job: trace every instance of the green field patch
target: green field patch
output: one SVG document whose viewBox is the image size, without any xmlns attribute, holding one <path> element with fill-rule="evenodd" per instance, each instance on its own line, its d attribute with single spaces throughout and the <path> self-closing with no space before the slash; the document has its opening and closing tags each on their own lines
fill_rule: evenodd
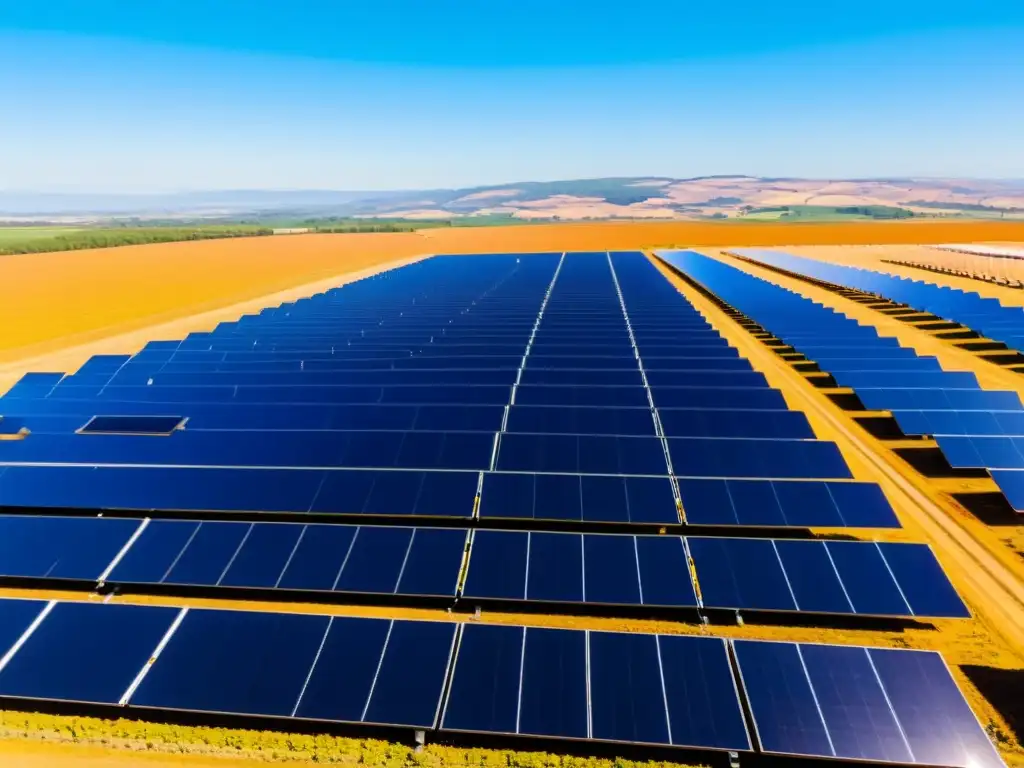
<svg viewBox="0 0 1024 768">
<path fill-rule="evenodd" d="M 68 235 L 79 232 L 82 228 L 66 227 L 26 227 L 16 226 L 14 227 L 0 227 L 0 248 L 13 244 L 17 244 L 36 240 Z"/>
</svg>

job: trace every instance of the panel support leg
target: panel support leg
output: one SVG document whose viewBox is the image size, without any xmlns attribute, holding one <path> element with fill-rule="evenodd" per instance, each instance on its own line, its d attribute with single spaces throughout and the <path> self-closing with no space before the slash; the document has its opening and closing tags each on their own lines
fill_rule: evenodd
<svg viewBox="0 0 1024 768">
<path fill-rule="evenodd" d="M 417 753 L 421 753 L 423 749 L 425 744 L 425 730 L 416 730 L 414 733 L 414 741 L 415 745 L 414 750 Z"/>
<path fill-rule="evenodd" d="M 740 762 L 739 753 L 732 751 L 728 753 L 729 764 L 730 768 L 740 768 Z"/>
</svg>

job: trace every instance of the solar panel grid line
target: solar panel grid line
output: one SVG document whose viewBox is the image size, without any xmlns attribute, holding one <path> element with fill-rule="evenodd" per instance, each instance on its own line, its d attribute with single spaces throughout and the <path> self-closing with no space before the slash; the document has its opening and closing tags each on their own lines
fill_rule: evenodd
<svg viewBox="0 0 1024 768">
<path fill-rule="evenodd" d="M 390 620 L 388 629 L 377 665 L 367 698 L 360 717 L 360 721 L 365 721 L 368 712 L 384 661 L 387 652 L 388 646 L 395 624 L 395 619 Z"/>
<path fill-rule="evenodd" d="M 121 561 L 150 524 L 150 518 L 147 517 L 142 520 L 136 529 L 118 552 L 97 578 L 97 583 L 102 586 L 111 573 Z"/>
<path fill-rule="evenodd" d="M 288 556 L 285 561 L 281 571 L 274 583 L 274 589 L 279 588 L 284 577 L 288 572 L 296 554 L 299 549 L 310 526 L 304 526 L 296 540 Z"/>
<path fill-rule="evenodd" d="M 0 659 L 0 673 L 4 670 L 15 655 L 34 633 L 59 602 L 55 600 L 50 600 L 42 607 L 40 611 Z"/>
<path fill-rule="evenodd" d="M 178 630 L 189 610 L 189 606 L 184 606 L 179 611 L 170 625 L 159 641 L 153 651 L 117 702 L 119 706 L 126 706 L 153 666 Z"/>
<path fill-rule="evenodd" d="M 885 686 L 872 657 L 868 649 L 864 648 L 864 652 L 881 692 L 897 726 L 899 733 L 908 753 L 915 762 L 917 761 L 910 743 L 902 723 L 896 712 Z"/>
<path fill-rule="evenodd" d="M 905 604 L 910 615 L 915 615 L 900 583 L 893 572 L 892 568 L 877 541 L 875 541 L 874 546 L 885 566 L 886 570 L 894 583 L 902 601 Z"/>
<path fill-rule="evenodd" d="M 580 538 L 580 564 L 581 586 L 581 593 L 583 602 L 586 603 L 587 599 L 586 594 L 586 557 L 585 536 L 581 535 Z"/>
<path fill-rule="evenodd" d="M 334 616 L 331 616 L 328 621 L 321 640 L 311 665 L 306 676 L 299 694 L 291 711 L 291 716 L 295 717 L 311 680 L 316 669 L 334 621 Z"/>
<path fill-rule="evenodd" d="M 336 590 L 354 549 L 361 529 L 361 525 L 355 532 L 351 540 L 333 581 L 331 588 L 332 592 Z"/>
<path fill-rule="evenodd" d="M 658 666 L 659 680 L 661 688 L 662 699 L 665 712 L 666 726 L 669 744 L 675 743 L 672 731 L 672 720 L 668 700 L 667 688 L 665 680 L 665 675 L 661 649 L 661 636 L 655 636 L 655 647 Z M 737 701 L 738 699 L 738 690 L 737 692 Z"/>
<path fill-rule="evenodd" d="M 816 691 L 812 680 L 808 671 L 806 662 L 799 644 L 795 644 L 795 649 L 805 676 L 809 685 L 814 702 L 831 751 L 833 756 L 837 755 L 834 743 L 829 729 Z"/>
<path fill-rule="evenodd" d="M 397 594 L 403 578 L 409 558 L 410 552 L 411 552 L 415 541 L 418 528 L 413 528 L 412 534 L 407 545 L 395 584 L 392 594 Z"/>
<path fill-rule="evenodd" d="M 526 652 L 527 626 L 522 628 L 522 635 L 518 682 L 517 706 L 516 711 L 516 727 L 515 731 L 518 735 L 521 731 L 522 699 Z"/>
<path fill-rule="evenodd" d="M 822 546 L 827 556 L 834 573 L 843 593 L 845 599 L 850 609 L 851 613 L 855 613 L 856 609 L 845 585 L 844 581 L 840 575 L 838 569 L 830 551 L 826 544 L 826 542 L 822 541 Z"/>
<path fill-rule="evenodd" d="M 229 571 L 251 535 L 255 527 L 255 523 L 250 523 L 246 531 L 231 556 L 228 560 L 216 582 L 215 586 L 219 586 Z"/>
<path fill-rule="evenodd" d="M 786 585 L 788 591 L 792 600 L 798 611 L 802 610 L 799 601 L 798 601 L 788 574 L 781 557 L 775 540 L 771 540 L 772 548 L 781 569 Z"/>
<path fill-rule="evenodd" d="M 593 739 L 593 711 L 591 685 L 591 651 L 590 646 L 591 630 L 585 630 L 584 640 L 585 678 L 586 714 L 587 739 Z"/>
<path fill-rule="evenodd" d="M 185 544 L 172 561 L 161 578 L 161 582 L 167 579 L 174 570 L 198 534 L 201 528 L 201 523 L 196 525 Z"/>
</svg>

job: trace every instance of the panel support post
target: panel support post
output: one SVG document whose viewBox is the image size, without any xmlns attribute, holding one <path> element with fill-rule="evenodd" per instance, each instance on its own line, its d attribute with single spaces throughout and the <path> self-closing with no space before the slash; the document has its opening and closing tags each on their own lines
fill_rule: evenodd
<svg viewBox="0 0 1024 768">
<path fill-rule="evenodd" d="M 414 730 L 414 738 L 415 746 L 414 751 L 418 753 L 422 752 L 425 744 L 425 730 Z"/>
<path fill-rule="evenodd" d="M 740 762 L 739 753 L 731 750 L 728 754 L 729 764 L 730 768 L 740 768 Z"/>
</svg>

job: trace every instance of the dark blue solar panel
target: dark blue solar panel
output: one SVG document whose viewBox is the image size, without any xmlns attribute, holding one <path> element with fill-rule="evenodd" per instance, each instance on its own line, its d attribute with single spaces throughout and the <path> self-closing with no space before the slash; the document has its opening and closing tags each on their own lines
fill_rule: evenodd
<svg viewBox="0 0 1024 768">
<path fill-rule="evenodd" d="M 413 528 L 361 527 L 357 533 L 347 556 L 336 586 L 335 590 L 370 593 L 394 593 L 412 540 Z"/>
<path fill-rule="evenodd" d="M 943 764 L 970 767 L 995 767 L 1003 764 L 956 685 L 941 656 L 935 653 L 916 651 L 899 651 L 875 648 L 869 650 L 873 665 L 916 761 L 925 764 Z"/>
<path fill-rule="evenodd" d="M 532 385 L 516 388 L 516 405 L 565 406 L 644 407 L 649 405 L 645 391 L 642 387 L 630 386 L 567 386 Z"/>
<path fill-rule="evenodd" d="M 523 654 L 523 644 L 527 630 L 521 627 L 474 624 L 464 625 L 442 724 L 446 730 L 516 734 L 519 711 L 519 695 Z"/>
<path fill-rule="evenodd" d="M 162 581 L 163 583 L 185 585 L 199 585 L 214 584 L 218 582 L 239 549 L 248 530 L 248 526 L 227 522 L 204 522 L 199 524 L 183 550 L 177 556 Z"/>
<path fill-rule="evenodd" d="M 816 542 L 777 540 L 775 546 L 786 574 L 787 582 L 801 611 L 840 614 L 854 613 L 855 609 L 847 597 L 844 586 L 832 562 L 824 542 Z"/>
<path fill-rule="evenodd" d="M 635 538 L 638 560 L 643 604 L 654 606 L 677 607 L 695 607 L 697 603 L 689 566 L 681 537 L 673 536 L 639 536 Z"/>
<path fill-rule="evenodd" d="M 522 474 L 516 473 L 489 473 L 485 475 L 479 514 L 483 518 L 566 520 L 599 522 L 675 524 L 679 522 L 671 487 L 667 478 Z"/>
<path fill-rule="evenodd" d="M 735 640 L 733 644 L 743 686 L 750 705 L 758 741 L 762 750 L 779 754 L 833 757 L 835 753 L 819 705 L 807 676 L 798 645 L 794 644 L 757 641 Z"/>
<path fill-rule="evenodd" d="M 640 576 L 635 538 L 630 536 L 592 534 L 583 534 L 583 545 L 584 596 L 587 602 L 594 603 L 629 605 L 641 605 Z"/>
<path fill-rule="evenodd" d="M 432 729 L 435 725 L 453 649 L 456 625 L 450 622 L 394 621 L 388 637 L 363 720 L 368 723 L 389 724 Z"/>
<path fill-rule="evenodd" d="M 654 423 L 650 410 L 646 408 L 545 407 L 537 407 L 516 405 L 510 408 L 506 428 L 506 432 L 627 435 L 655 435 Z"/>
<path fill-rule="evenodd" d="M 277 585 L 280 589 L 329 591 L 335 588 L 353 542 L 357 528 L 346 526 L 308 526 L 300 537 L 289 562 L 285 566 Z"/>
<path fill-rule="evenodd" d="M 656 636 L 624 633 L 590 632 L 588 637 L 589 647 L 589 693 L 591 712 L 591 738 L 611 741 L 653 744 L 671 744 L 666 701 L 663 691 L 660 655 Z"/>
<path fill-rule="evenodd" d="M 468 536 L 466 530 L 417 528 L 400 575 L 396 593 L 408 595 L 454 596 Z"/>
<path fill-rule="evenodd" d="M 41 600 L 8 599 L 0 601 L 0 657 L 8 651 L 37 618 L 47 603 Z"/>
<path fill-rule="evenodd" d="M 82 434 L 127 434 L 170 435 L 183 424 L 185 419 L 181 416 L 148 416 L 142 415 L 120 416 L 104 416 L 93 417 L 81 429 Z"/>
<path fill-rule="evenodd" d="M 254 523 L 248 526 L 243 542 L 217 583 L 218 586 L 252 588 L 275 588 L 285 567 L 291 559 L 306 526 L 292 524 Z"/>
<path fill-rule="evenodd" d="M 656 408 L 734 408 L 787 410 L 788 406 L 779 390 L 754 388 L 697 388 L 665 386 L 651 386 L 651 391 Z"/>
<path fill-rule="evenodd" d="M 690 553 L 693 558 L 703 601 L 706 607 L 754 610 L 798 610 L 777 554 L 772 540 L 710 538 L 692 537 L 688 539 Z"/>
<path fill-rule="evenodd" d="M 659 635 L 658 643 L 668 709 L 672 743 L 681 746 L 692 746 L 744 751 L 752 748 L 741 711 L 735 683 L 723 640 L 718 639 L 668 635 Z"/>
<path fill-rule="evenodd" d="M 881 552 L 888 568 L 900 586 L 900 591 L 916 616 L 927 617 L 970 617 L 970 613 L 946 576 L 930 547 L 924 544 L 903 544 L 879 542 L 877 546 Z"/>
<path fill-rule="evenodd" d="M 15 698 L 45 699 L 116 705 L 141 670 L 176 617 L 178 610 L 173 608 L 113 604 L 61 603 L 56 605 L 0 673 L 0 695 Z"/>
<path fill-rule="evenodd" d="M 803 413 L 794 411 L 770 410 L 697 410 L 660 408 L 659 415 L 664 434 L 669 437 L 751 437 L 774 438 L 802 438 L 813 439 L 815 435 Z"/>
<path fill-rule="evenodd" d="M 532 532 L 529 536 L 529 552 L 527 578 L 527 598 L 532 601 L 569 602 L 579 602 L 584 599 L 583 582 L 583 540 L 579 534 L 568 534 Z"/>
<path fill-rule="evenodd" d="M 879 549 L 874 545 L 857 542 L 829 541 L 826 546 L 837 571 L 845 586 L 848 597 L 858 613 L 880 615 L 912 615 L 912 612 L 884 560 Z"/>
<path fill-rule="evenodd" d="M 862 389 L 857 393 L 864 406 L 871 410 L 914 409 L 961 410 L 1022 410 L 1022 406 L 1018 393 L 1010 391 L 889 388 L 887 389 Z"/>
<path fill-rule="evenodd" d="M 501 439 L 498 454 L 497 469 L 505 471 L 610 474 L 664 474 L 666 470 L 663 448 L 660 441 L 653 437 L 630 437 L 558 435 L 504 434 Z"/>
<path fill-rule="evenodd" d="M 891 387 L 961 389 L 978 389 L 979 385 L 975 374 L 968 372 L 926 371 L 922 372 L 910 371 L 843 371 L 832 373 L 838 385 L 856 388 L 887 388 Z"/>
<path fill-rule="evenodd" d="M 287 717 L 291 715 L 328 627 L 329 619 L 324 616 L 238 611 L 193 610 L 188 613 L 131 699 L 132 706 L 168 709 Z"/>
<path fill-rule="evenodd" d="M 981 437 L 939 436 L 935 440 L 952 467 L 961 468 L 1024 469 L 1024 455 L 1020 450 L 1024 445 L 1024 438 L 998 437 Z"/>
<path fill-rule="evenodd" d="M 0 505 L 8 507 L 39 508 L 65 507 L 69 508 L 184 511 L 252 511 L 343 514 L 408 515 L 443 517 L 470 517 L 479 475 L 474 472 L 416 472 L 360 470 L 325 471 L 254 469 L 33 466 L 11 466 L 0 477 Z"/>
<path fill-rule="evenodd" d="M 526 532 L 493 531 L 479 530 L 474 533 L 469 566 L 462 594 L 467 598 L 487 598 L 511 600 L 526 600 L 526 576 L 530 534 Z"/>
<path fill-rule="evenodd" d="M 175 564 L 179 556 L 189 544 L 198 531 L 201 523 L 193 521 L 159 521 L 153 520 L 149 524 L 109 575 L 108 580 L 113 583 L 160 583 Z"/>
<path fill-rule="evenodd" d="M 585 654 L 586 633 L 542 628 L 529 628 L 527 632 L 523 654 L 518 733 L 531 735 L 583 739 L 588 738 L 587 674 Z"/>
<path fill-rule="evenodd" d="M 850 471 L 835 444 L 827 441 L 730 439 L 668 438 L 674 472 L 679 475 L 715 477 L 779 478 L 851 478 Z"/>
<path fill-rule="evenodd" d="M 68 579 L 96 581 L 140 525 L 140 521 L 98 518 L 34 517 L 4 516 L 0 518 L 0 577 Z"/>
<path fill-rule="evenodd" d="M 800 654 L 830 737 L 831 745 L 836 756 L 855 760 L 912 763 L 914 759 L 894 713 L 879 682 L 867 649 L 806 644 L 800 646 Z"/>
<path fill-rule="evenodd" d="M 308 673 L 308 680 L 295 708 L 295 717 L 317 720 L 347 722 L 361 722 L 375 680 L 383 651 L 391 630 L 392 622 L 387 620 L 338 617 L 332 617 L 326 637 Z"/>
</svg>

